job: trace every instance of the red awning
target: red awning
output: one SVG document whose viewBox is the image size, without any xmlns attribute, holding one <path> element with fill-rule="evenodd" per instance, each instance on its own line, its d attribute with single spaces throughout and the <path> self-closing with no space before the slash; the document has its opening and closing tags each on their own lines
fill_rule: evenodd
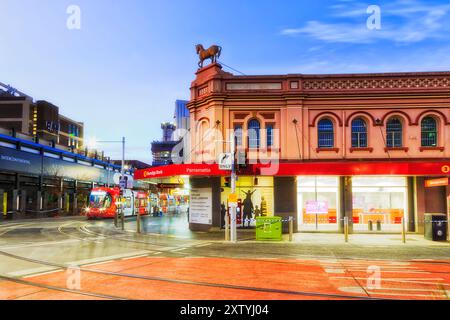
<svg viewBox="0 0 450 320">
<path fill-rule="evenodd" d="M 445 162 L 429 161 L 362 161 L 352 162 L 337 161 L 335 162 L 315 162 L 293 163 L 284 163 L 268 165 L 249 165 L 241 175 L 285 176 L 319 175 L 338 176 L 375 175 L 427 176 L 437 176 L 450 175 L 450 161 Z M 156 178 L 161 178 L 175 176 L 229 176 L 231 172 L 219 170 L 218 164 L 183 164 L 179 165 L 172 165 L 146 169 L 136 171 L 134 176 L 135 180 L 142 180 Z"/>
</svg>

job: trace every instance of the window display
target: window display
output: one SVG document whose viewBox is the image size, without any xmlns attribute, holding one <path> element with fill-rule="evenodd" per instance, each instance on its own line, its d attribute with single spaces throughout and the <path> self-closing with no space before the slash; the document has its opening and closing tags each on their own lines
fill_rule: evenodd
<svg viewBox="0 0 450 320">
<path fill-rule="evenodd" d="M 237 222 L 238 227 L 243 227 L 247 228 L 251 227 L 255 227 L 255 218 L 259 216 L 265 216 L 269 217 L 274 216 L 273 185 L 273 177 L 261 177 L 239 176 L 236 185 L 236 193 L 238 197 Z M 221 203 L 226 208 L 228 208 L 228 197 L 231 193 L 231 189 L 228 184 L 226 178 L 222 178 L 221 183 L 222 188 Z"/>
</svg>

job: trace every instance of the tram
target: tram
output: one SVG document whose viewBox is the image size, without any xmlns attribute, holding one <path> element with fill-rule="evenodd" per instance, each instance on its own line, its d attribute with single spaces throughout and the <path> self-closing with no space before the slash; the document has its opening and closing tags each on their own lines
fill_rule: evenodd
<svg viewBox="0 0 450 320">
<path fill-rule="evenodd" d="M 89 199 L 89 206 L 84 210 L 88 219 L 99 218 L 114 218 L 121 202 L 123 204 L 124 216 L 127 217 L 139 215 L 149 215 L 149 195 L 145 192 L 125 189 L 121 197 L 119 188 L 107 188 L 101 187 L 92 189 Z"/>
</svg>

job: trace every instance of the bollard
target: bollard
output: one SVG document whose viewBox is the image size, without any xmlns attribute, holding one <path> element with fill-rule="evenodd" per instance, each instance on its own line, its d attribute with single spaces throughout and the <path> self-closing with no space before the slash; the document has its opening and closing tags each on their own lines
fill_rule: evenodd
<svg viewBox="0 0 450 320">
<path fill-rule="evenodd" d="M 125 230 L 125 226 L 124 213 L 124 209 L 121 209 L 121 227 L 123 232 Z"/>
<path fill-rule="evenodd" d="M 348 243 L 349 239 L 349 224 L 348 217 L 345 217 L 344 220 L 344 228 L 345 242 Z"/>
<path fill-rule="evenodd" d="M 228 213 L 225 216 L 225 241 L 230 241 L 230 228 L 229 219 L 230 217 Z"/>
<path fill-rule="evenodd" d="M 289 217 L 289 241 L 292 242 L 293 240 L 293 232 L 294 228 L 293 221 L 294 221 L 293 217 Z"/>
<path fill-rule="evenodd" d="M 405 221 L 406 222 L 404 217 L 402 217 L 402 241 L 405 245 L 406 241 L 406 225 Z"/>
<path fill-rule="evenodd" d="M 377 231 L 382 231 L 382 226 L 381 221 L 378 220 L 377 223 Z"/>
<path fill-rule="evenodd" d="M 136 222 L 137 228 L 137 233 L 140 234 L 141 232 L 141 216 L 138 212 L 137 217 L 137 224 Z"/>
<path fill-rule="evenodd" d="M 7 194 L 5 191 L 3 194 L 3 216 L 6 217 L 7 215 Z"/>
<path fill-rule="evenodd" d="M 371 220 L 369 220 L 368 225 L 369 231 L 373 231 L 373 221 Z"/>
</svg>

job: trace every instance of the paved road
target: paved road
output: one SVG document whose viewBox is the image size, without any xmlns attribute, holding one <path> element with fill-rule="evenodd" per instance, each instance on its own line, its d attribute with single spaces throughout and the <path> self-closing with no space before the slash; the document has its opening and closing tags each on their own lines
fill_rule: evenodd
<svg viewBox="0 0 450 320">
<path fill-rule="evenodd" d="M 83 218 L 55 219 L 0 224 L 0 299 L 240 299 L 448 299 L 450 291 L 450 245 L 427 242 L 411 235 L 405 246 L 393 235 L 383 235 L 361 238 L 355 237 L 349 244 L 345 244 L 340 235 L 296 235 L 295 243 L 255 243 L 251 232 L 241 232 L 240 239 L 247 239 L 236 244 L 223 243 L 223 233 L 206 234 L 189 232 L 184 217 L 163 219 L 151 218 L 146 220 L 150 234 L 141 235 L 131 232 L 134 228 L 134 221 L 128 221 L 126 225 L 127 233 L 114 228 L 111 221 L 88 221 Z"/>
</svg>

